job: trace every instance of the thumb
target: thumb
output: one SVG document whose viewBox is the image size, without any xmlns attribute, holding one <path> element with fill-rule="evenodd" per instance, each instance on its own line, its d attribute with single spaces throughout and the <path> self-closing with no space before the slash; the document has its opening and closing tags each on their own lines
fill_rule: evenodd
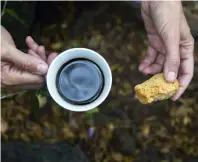
<svg viewBox="0 0 198 162">
<path fill-rule="evenodd" d="M 165 47 L 165 58 L 164 69 L 164 73 L 165 77 L 168 82 L 173 82 L 177 77 L 179 69 L 180 63 L 179 43 L 180 37 L 179 29 L 179 25 L 178 23 L 178 27 L 176 23 L 175 26 L 173 23 L 173 26 L 171 25 L 164 28 L 164 33 L 163 31 L 160 35 Z"/>
<path fill-rule="evenodd" d="M 175 51 L 174 49 L 173 52 L 168 52 L 170 53 L 167 52 L 167 54 L 164 66 L 164 73 L 165 77 L 168 82 L 172 82 L 175 81 L 176 77 L 177 78 L 180 62 L 180 58 L 176 49 Z M 174 51 L 176 52 L 174 53 L 173 53 Z M 171 48 L 170 49 L 171 51 Z"/>
<path fill-rule="evenodd" d="M 151 2 L 151 15 L 153 19 L 155 26 L 164 45 L 165 49 L 165 53 L 166 57 L 164 65 L 164 74 L 167 81 L 172 82 L 177 78 L 180 62 L 179 46 L 180 38 L 180 26 L 181 6 L 182 8 L 181 2 L 177 2 L 173 1 L 170 2 L 168 1 L 164 2 Z"/>
<path fill-rule="evenodd" d="M 165 79 L 169 82 L 174 82 L 177 77 L 179 69 L 180 64 L 180 60 L 179 43 L 180 37 L 179 28 L 179 24 L 173 24 L 168 27 L 168 26 L 164 28 L 164 33 L 163 31 L 160 35 L 165 47 L 165 58 L 164 69 L 164 73 Z"/>
<path fill-rule="evenodd" d="M 26 71 L 30 71 L 29 72 L 41 75 L 46 74 L 48 67 L 47 63 L 43 61 L 43 60 L 30 55 L 26 54 L 22 52 L 16 48 L 8 45 L 9 46 L 7 52 L 2 59 L 4 59 L 14 64 L 18 67 Z"/>
</svg>

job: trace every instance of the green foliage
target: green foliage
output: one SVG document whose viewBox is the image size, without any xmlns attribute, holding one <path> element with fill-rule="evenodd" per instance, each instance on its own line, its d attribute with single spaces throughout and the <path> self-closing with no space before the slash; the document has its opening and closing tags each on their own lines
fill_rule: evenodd
<svg viewBox="0 0 198 162">
<path fill-rule="evenodd" d="M 48 49 L 55 49 L 60 50 L 70 48 L 79 45 L 90 48 L 89 42 L 92 35 L 94 41 L 100 40 L 100 45 L 97 50 L 107 59 L 111 66 L 114 78 L 114 84 L 112 85 L 111 94 L 105 106 L 101 105 L 101 108 L 108 110 L 101 113 L 98 107 L 89 111 L 82 113 L 76 113 L 65 110 L 54 103 L 51 105 L 52 113 L 45 113 L 45 115 L 40 115 L 40 110 L 49 110 L 41 108 L 40 95 L 45 96 L 49 96 L 46 87 L 36 91 L 28 91 L 29 98 L 26 94 L 16 99 L 22 100 L 17 104 L 11 98 L 2 101 L 2 118 L 7 125 L 9 131 L 2 133 L 2 140 L 14 140 L 33 141 L 35 140 L 53 142 L 60 141 L 74 141 L 87 147 L 85 150 L 88 154 L 90 161 L 99 161 L 103 162 L 112 161 L 122 161 L 126 162 L 158 159 L 158 155 L 160 156 L 158 161 L 167 161 L 164 157 L 169 158 L 176 162 L 182 161 L 174 154 L 182 152 L 182 157 L 191 156 L 198 156 L 198 135 L 196 131 L 198 122 L 197 89 L 198 77 L 196 72 L 190 88 L 184 93 L 183 100 L 179 100 L 175 103 L 170 102 L 166 103 L 158 103 L 151 105 L 141 105 L 134 99 L 133 89 L 134 85 L 142 79 L 138 74 L 137 61 L 139 57 L 145 54 L 147 45 L 147 40 L 145 32 L 142 28 L 136 28 L 137 23 L 125 22 L 117 20 L 117 24 L 107 17 L 105 19 L 110 25 L 106 29 L 104 25 L 97 25 L 104 16 L 98 16 L 94 17 L 94 23 L 90 24 L 83 20 L 88 17 L 94 15 L 95 10 L 92 15 L 91 11 L 87 16 L 81 18 L 82 22 L 89 28 L 85 34 L 84 28 L 79 27 L 81 33 L 85 35 L 82 39 L 69 37 L 63 41 L 61 36 L 65 33 L 65 28 L 61 31 L 54 27 L 43 29 L 42 36 L 45 40 L 44 46 Z M 113 145 L 110 141 L 113 137 L 116 137 L 113 142 L 118 143 L 117 147 L 126 146 L 124 141 L 129 132 L 131 137 L 128 139 L 134 138 L 137 142 L 137 148 L 132 155 L 126 157 L 120 152 L 114 152 Z M 63 14 L 68 15 L 72 13 L 64 8 L 70 5 L 63 3 L 66 5 L 61 4 Z M 100 38 L 96 33 L 101 26 L 105 28 L 104 32 Z M 89 138 L 87 128 L 94 132 L 93 138 Z M 122 32 L 117 32 L 115 24 L 123 27 Z M 30 118 L 34 111 L 34 117 L 43 122 L 36 122 Z M 29 104 L 22 104 L 28 99 Z M 118 12 L 115 9 L 112 15 Z M 116 37 L 123 38 L 117 41 Z M 198 64 L 195 63 L 196 70 Z M 66 17 L 64 17 L 64 22 L 66 21 Z M 71 32 L 73 31 L 73 27 L 71 27 Z M 133 140 L 127 140 L 129 143 Z M 161 160 L 161 156 L 165 155 Z M 153 146 L 155 151 L 152 151 Z"/>
<path fill-rule="evenodd" d="M 14 9 L 10 9 L 9 8 L 5 9 L 2 13 L 2 16 L 6 14 L 7 14 L 19 21 L 20 23 L 24 25 L 25 23 L 25 21 L 21 19 L 17 13 L 16 13 Z"/>
<path fill-rule="evenodd" d="M 93 109 L 86 112 L 86 116 L 87 114 L 89 116 L 99 112 L 99 108 L 97 107 Z"/>
<path fill-rule="evenodd" d="M 35 91 L 28 91 L 27 93 L 28 97 L 29 105 L 30 103 L 32 113 L 35 119 L 37 119 L 39 114 L 39 101 L 37 97 L 37 92 Z"/>
<path fill-rule="evenodd" d="M 93 115 L 96 115 L 94 114 L 99 113 L 99 108 L 97 107 L 93 109 L 85 112 L 85 116 L 84 116 L 86 120 L 88 120 L 92 119 Z"/>
<path fill-rule="evenodd" d="M 76 40 L 74 40 L 73 42 L 72 40 L 71 46 L 72 48 L 79 47 L 80 46 L 80 42 Z"/>
<path fill-rule="evenodd" d="M 29 93 L 29 98 L 30 104 L 32 108 L 32 109 L 34 112 L 38 110 L 39 108 L 39 104 L 38 99 L 35 92 L 31 92 L 33 93 Z"/>
<path fill-rule="evenodd" d="M 46 87 L 44 87 L 36 91 L 37 96 L 38 95 L 45 96 L 45 97 L 49 96 L 49 95 L 48 91 Z"/>
</svg>

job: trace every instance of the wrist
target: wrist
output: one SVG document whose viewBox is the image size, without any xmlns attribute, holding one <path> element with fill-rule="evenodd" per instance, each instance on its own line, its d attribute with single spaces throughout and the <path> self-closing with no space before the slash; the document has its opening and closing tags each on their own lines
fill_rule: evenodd
<svg viewBox="0 0 198 162">
<path fill-rule="evenodd" d="M 15 47 L 15 44 L 12 37 L 8 31 L 2 26 L 1 27 L 1 41 L 3 41 L 8 43 Z"/>
<path fill-rule="evenodd" d="M 9 59 L 9 55 L 11 50 L 15 48 L 15 46 L 14 46 L 8 42 L 3 40 L 2 39 L 1 46 L 1 55 L 2 59 L 6 60 Z"/>
</svg>

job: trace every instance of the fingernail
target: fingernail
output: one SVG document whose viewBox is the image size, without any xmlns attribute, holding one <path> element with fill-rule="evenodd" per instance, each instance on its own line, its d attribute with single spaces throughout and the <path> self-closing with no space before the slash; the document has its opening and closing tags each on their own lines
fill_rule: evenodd
<svg viewBox="0 0 198 162">
<path fill-rule="evenodd" d="M 168 74 L 167 79 L 169 82 L 173 82 L 176 78 L 176 76 L 175 72 L 169 71 Z"/>
<path fill-rule="evenodd" d="M 38 72 L 41 74 L 46 74 L 48 69 L 48 66 L 45 64 L 39 64 L 37 67 Z"/>
</svg>

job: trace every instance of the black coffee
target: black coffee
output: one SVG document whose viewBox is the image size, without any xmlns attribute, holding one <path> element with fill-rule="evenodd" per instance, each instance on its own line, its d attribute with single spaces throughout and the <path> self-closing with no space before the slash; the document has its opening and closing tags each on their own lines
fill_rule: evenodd
<svg viewBox="0 0 198 162">
<path fill-rule="evenodd" d="M 101 71 L 97 65 L 91 61 L 84 59 L 80 59 L 76 60 L 73 60 L 63 65 L 59 72 L 57 76 L 57 88 L 61 96 L 68 102 L 79 105 L 86 104 L 87 104 L 94 101 L 101 93 L 103 88 L 104 82 L 103 75 Z"/>
</svg>

